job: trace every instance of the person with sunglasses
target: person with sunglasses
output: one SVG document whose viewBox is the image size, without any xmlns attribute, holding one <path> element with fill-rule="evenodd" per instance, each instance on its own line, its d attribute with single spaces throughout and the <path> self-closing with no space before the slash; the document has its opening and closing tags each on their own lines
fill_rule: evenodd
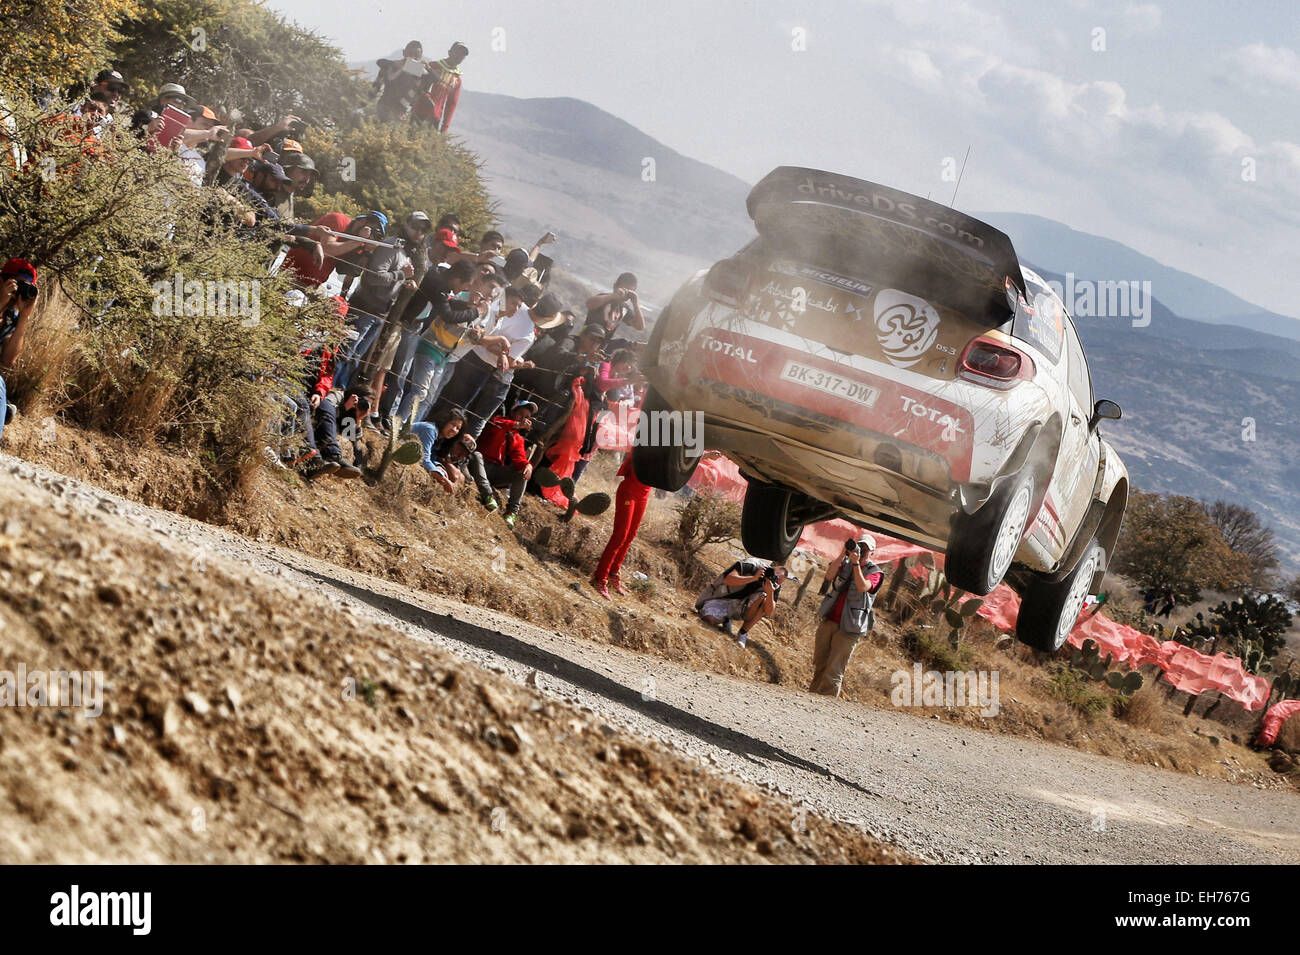
<svg viewBox="0 0 1300 955">
<path fill-rule="evenodd" d="M 3 373 L 11 368 L 21 353 L 26 333 L 38 294 L 36 269 L 24 259 L 10 258 L 0 270 L 0 437 L 11 413 Z"/>
</svg>

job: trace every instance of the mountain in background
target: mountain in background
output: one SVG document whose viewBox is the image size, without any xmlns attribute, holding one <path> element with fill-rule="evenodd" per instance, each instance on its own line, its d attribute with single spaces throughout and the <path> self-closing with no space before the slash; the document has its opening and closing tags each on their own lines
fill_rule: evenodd
<svg viewBox="0 0 1300 955">
<path fill-rule="evenodd" d="M 1227 324 L 1300 340 L 1300 320 L 1275 313 L 1253 304 L 1204 279 L 1162 264 L 1116 241 L 1074 230 L 1056 221 L 1035 215 L 1001 212 L 971 212 L 970 214 L 1006 232 L 1024 257 L 1047 263 L 1060 272 L 1069 271 L 1097 280 L 1150 281 L 1153 294 L 1168 308 L 1181 317 L 1217 324 Z"/>
<path fill-rule="evenodd" d="M 527 100 L 466 90 L 454 116 L 453 129 L 483 159 L 488 189 L 499 202 L 502 225 L 515 242 L 528 243 L 549 229 L 558 233 L 559 241 L 548 250 L 559 266 L 600 290 L 608 290 L 621 271 L 637 272 L 643 304 L 665 303 L 686 275 L 740 248 L 753 234 L 743 205 L 750 185 L 735 177 L 673 151 L 628 124 L 584 102 L 568 98 Z"/>
<path fill-rule="evenodd" d="M 1113 240 L 1088 235 L 1041 217 L 1009 213 L 976 214 L 1009 233 L 1023 261 L 1050 279 L 1073 271 L 1076 280 L 1150 280 L 1154 299 L 1149 326 L 1138 328 L 1120 317 L 1076 320 L 1089 357 L 1096 394 L 1120 402 L 1124 419 L 1102 427 L 1124 458 L 1137 488 L 1210 500 L 1222 499 L 1254 508 L 1275 530 L 1288 570 L 1300 568 L 1300 321 L 1270 313 L 1200 278 L 1168 267 Z M 571 99 L 527 99 L 465 91 L 452 128 L 480 157 L 506 233 L 522 245 L 551 228 L 561 237 L 551 249 L 557 264 L 590 286 L 606 289 L 625 268 L 638 272 L 645 304 L 664 303 L 692 273 L 737 250 L 755 235 L 744 204 L 749 183 L 677 153 L 619 119 L 587 103 Z M 654 159 L 654 179 L 643 179 L 646 158 Z"/>
</svg>

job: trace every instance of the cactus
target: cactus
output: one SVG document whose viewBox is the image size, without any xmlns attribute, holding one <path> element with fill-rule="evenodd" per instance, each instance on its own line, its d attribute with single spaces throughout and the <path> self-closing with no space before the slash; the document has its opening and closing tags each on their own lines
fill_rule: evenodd
<svg viewBox="0 0 1300 955">
<path fill-rule="evenodd" d="M 1098 644 L 1090 639 L 1085 641 L 1081 648 L 1075 648 L 1071 651 L 1069 663 L 1074 670 L 1093 681 L 1102 682 L 1126 696 L 1130 696 L 1143 686 L 1143 676 L 1136 671 L 1131 670 L 1126 673 L 1111 670 L 1114 660 L 1113 655 L 1109 654 L 1103 659 L 1100 655 Z"/>
</svg>

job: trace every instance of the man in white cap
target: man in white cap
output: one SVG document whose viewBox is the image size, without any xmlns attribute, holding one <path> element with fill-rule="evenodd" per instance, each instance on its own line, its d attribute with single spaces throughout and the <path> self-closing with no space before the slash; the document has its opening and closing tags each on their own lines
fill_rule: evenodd
<svg viewBox="0 0 1300 955">
<path fill-rule="evenodd" d="M 831 563 L 827 569 L 824 590 L 829 590 L 818 609 L 819 624 L 816 630 L 813 661 L 814 673 L 810 687 L 810 692 L 839 697 L 845 672 L 857 642 L 873 625 L 873 599 L 883 580 L 883 571 L 870 559 L 877 543 L 872 536 L 863 533 L 856 541 L 847 542 L 844 555 L 838 563 Z"/>
</svg>

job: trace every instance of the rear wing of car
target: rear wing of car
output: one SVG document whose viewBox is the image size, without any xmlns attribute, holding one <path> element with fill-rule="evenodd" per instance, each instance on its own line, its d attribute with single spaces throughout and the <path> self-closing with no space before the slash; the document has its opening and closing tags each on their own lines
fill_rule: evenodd
<svg viewBox="0 0 1300 955">
<path fill-rule="evenodd" d="M 760 235 L 772 249 L 816 265 L 893 287 L 949 306 L 983 325 L 999 325 L 1014 312 L 1013 285 L 1020 298 L 1027 295 L 1017 255 L 1009 237 L 998 229 L 943 205 L 875 183 L 813 169 L 784 166 L 771 171 L 749 193 L 746 207 Z"/>
</svg>

